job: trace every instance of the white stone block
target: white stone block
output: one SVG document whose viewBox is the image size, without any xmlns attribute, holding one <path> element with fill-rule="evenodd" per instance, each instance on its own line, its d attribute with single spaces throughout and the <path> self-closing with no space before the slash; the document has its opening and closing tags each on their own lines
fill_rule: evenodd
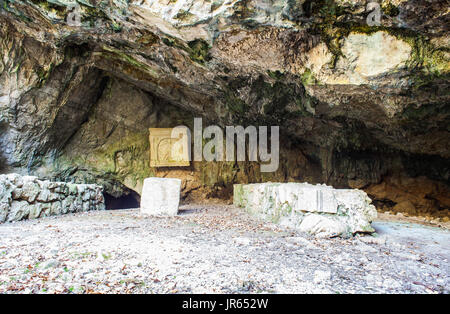
<svg viewBox="0 0 450 314">
<path fill-rule="evenodd" d="M 177 214 L 179 205 L 181 186 L 181 180 L 174 178 L 163 178 L 151 177 L 144 180 L 143 188 L 141 198 L 141 213 L 153 215 L 168 215 L 173 216 Z"/>
<path fill-rule="evenodd" d="M 246 208 L 248 212 L 269 221 L 321 236 L 350 235 L 359 232 L 374 232 L 370 224 L 377 216 L 376 210 L 370 199 L 364 191 L 353 189 L 335 189 L 330 186 L 322 185 L 313 185 L 305 183 L 261 183 L 257 184 L 234 184 L 234 205 Z"/>
</svg>

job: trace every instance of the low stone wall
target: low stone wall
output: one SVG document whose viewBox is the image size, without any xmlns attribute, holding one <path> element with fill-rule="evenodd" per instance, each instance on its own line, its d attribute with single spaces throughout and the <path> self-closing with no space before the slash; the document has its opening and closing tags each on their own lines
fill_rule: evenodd
<svg viewBox="0 0 450 314">
<path fill-rule="evenodd" d="M 42 181 L 32 176 L 21 176 L 17 174 L 8 174 L 6 175 L 0 175 L 0 223 L 5 222 L 19 221 L 23 219 L 32 219 L 46 216 L 93 210 L 105 210 L 105 205 L 102 187 L 94 184 L 78 184 L 59 182 Z"/>
<path fill-rule="evenodd" d="M 364 191 L 353 189 L 337 189 L 324 185 L 313 185 L 305 183 L 262 183 L 258 184 L 234 184 L 234 204 L 241 207 L 245 207 L 248 212 L 261 218 L 319 236 L 327 237 L 336 236 L 350 236 L 358 232 L 375 232 L 370 223 L 377 217 L 377 212 L 370 199 Z"/>
</svg>

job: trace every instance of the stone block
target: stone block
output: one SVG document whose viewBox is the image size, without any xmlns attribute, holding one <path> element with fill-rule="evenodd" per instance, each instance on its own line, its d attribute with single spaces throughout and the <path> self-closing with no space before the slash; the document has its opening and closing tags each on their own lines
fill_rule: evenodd
<svg viewBox="0 0 450 314">
<path fill-rule="evenodd" d="M 190 166 L 189 157 L 189 149 L 190 145 L 187 130 L 180 128 L 176 129 L 172 128 L 149 128 L 150 152 L 150 166 L 155 167 Z"/>
<path fill-rule="evenodd" d="M 141 196 L 141 213 L 153 215 L 168 215 L 172 216 L 177 214 L 179 204 L 181 188 L 181 180 L 173 178 L 159 178 L 153 177 L 144 179 L 143 188 Z"/>
<path fill-rule="evenodd" d="M 346 236 L 361 232 L 374 232 L 370 224 L 377 216 L 377 212 L 370 199 L 364 191 L 353 189 L 335 189 L 330 186 L 322 185 L 313 185 L 305 183 L 262 183 L 258 184 L 234 184 L 234 205 L 244 207 L 250 213 L 269 221 L 321 236 Z"/>
</svg>

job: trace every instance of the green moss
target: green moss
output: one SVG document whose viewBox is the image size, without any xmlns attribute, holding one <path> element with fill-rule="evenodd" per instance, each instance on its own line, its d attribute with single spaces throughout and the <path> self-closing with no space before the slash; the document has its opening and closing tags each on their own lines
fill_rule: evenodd
<svg viewBox="0 0 450 314">
<path fill-rule="evenodd" d="M 315 85 L 319 82 L 318 81 L 315 77 L 313 73 L 312 73 L 310 69 L 306 69 L 304 73 L 301 76 L 301 80 L 304 86 L 309 85 Z"/>
<path fill-rule="evenodd" d="M 14 7 L 12 7 L 11 4 L 14 6 L 14 0 L 1 0 L 0 3 L 0 9 L 3 9 L 11 14 L 15 16 L 19 19 L 26 23 L 32 22 L 32 19 L 24 14 L 24 13 Z"/>
<path fill-rule="evenodd" d="M 238 2 L 237 0 L 233 6 L 233 10 L 234 12 L 232 18 L 239 20 L 243 20 L 248 18 L 252 16 L 254 12 L 254 11 L 249 4 L 250 0 L 239 0 Z"/>
<path fill-rule="evenodd" d="M 128 55 L 124 52 L 120 50 L 107 46 L 103 46 L 103 51 L 105 51 L 100 54 L 108 59 L 117 61 L 121 62 L 125 65 L 131 66 L 128 68 L 123 68 L 129 72 L 133 72 L 137 74 L 140 74 L 135 72 L 143 72 L 147 75 L 149 75 L 153 78 L 157 78 L 159 77 L 158 73 L 147 65 L 143 63 L 138 61 L 134 58 Z"/>
<path fill-rule="evenodd" d="M 120 32 L 121 28 L 120 24 L 112 20 L 104 13 L 102 9 L 93 5 L 89 4 L 86 2 L 81 2 L 79 3 L 83 5 L 83 9 L 82 22 L 89 25 L 89 27 L 95 27 L 98 20 L 109 20 L 109 24 L 111 28 L 114 32 Z"/>
<path fill-rule="evenodd" d="M 211 13 L 215 11 L 217 9 L 222 6 L 222 2 L 220 1 L 214 1 L 211 5 L 211 9 L 210 11 Z"/>
<path fill-rule="evenodd" d="M 64 18 L 67 12 L 67 7 L 65 4 L 58 1 L 52 0 L 31 0 L 31 2 L 37 5 L 46 11 L 54 14 L 60 18 Z"/>
<path fill-rule="evenodd" d="M 148 134 L 145 132 L 131 134 L 117 141 L 106 145 L 98 149 L 92 153 L 92 156 L 88 156 L 84 163 L 96 169 L 113 174 L 119 181 L 124 182 L 125 180 L 132 181 L 132 185 L 137 185 L 138 182 L 149 176 L 151 170 L 149 166 L 149 147 Z M 122 160 L 121 164 L 119 161 L 119 155 Z"/>
<path fill-rule="evenodd" d="M 39 78 L 38 87 L 42 87 L 48 79 L 54 67 L 54 65 L 52 62 L 48 68 L 49 69 L 42 68 L 44 67 L 37 67 L 39 68 L 35 69 L 35 73 L 37 74 Z"/>
<path fill-rule="evenodd" d="M 244 207 L 245 205 L 244 192 L 243 185 L 241 184 L 235 184 L 233 187 L 233 204 L 240 207 Z"/>
<path fill-rule="evenodd" d="M 196 39 L 196 40 L 188 42 L 188 45 L 190 49 L 189 53 L 190 59 L 201 64 L 203 64 L 208 61 L 212 59 L 211 58 L 209 54 L 210 47 L 208 43 L 204 40 L 200 39 Z"/>
<path fill-rule="evenodd" d="M 322 23 L 318 25 L 316 29 L 320 34 L 333 56 L 330 67 L 334 68 L 337 62 L 342 55 L 341 47 L 344 39 L 352 33 L 370 35 L 380 31 L 385 32 L 390 35 L 409 44 L 412 50 L 411 55 L 407 63 L 407 69 L 412 72 L 420 72 L 420 75 L 427 74 L 440 75 L 444 75 L 450 71 L 450 64 L 448 58 L 448 49 L 434 46 L 421 34 L 409 29 L 395 27 L 377 26 L 370 26 L 364 23 L 360 24 L 351 22 L 345 23 L 336 21 L 331 23 Z"/>
<path fill-rule="evenodd" d="M 224 101 L 226 106 L 232 113 L 239 114 L 243 114 L 247 111 L 248 106 L 244 101 L 237 97 L 231 92 L 227 91 L 224 96 Z"/>
<path fill-rule="evenodd" d="M 134 66 L 142 68 L 146 68 L 148 66 L 138 61 L 132 57 L 128 55 L 120 50 L 115 49 L 111 47 L 105 46 L 103 46 L 103 50 L 111 53 L 119 59 Z"/>
<path fill-rule="evenodd" d="M 223 91 L 223 95 L 222 99 L 228 111 L 232 114 L 232 118 L 235 123 L 259 125 L 276 124 L 286 119 L 295 119 L 299 117 L 312 116 L 316 101 L 308 95 L 300 82 L 302 78 L 294 76 L 286 77 L 280 73 L 274 72 L 268 72 L 268 75 L 276 81 L 266 80 L 267 76 L 261 74 L 258 78 L 238 77 L 231 80 L 227 81 L 227 88 Z M 250 88 L 250 92 L 251 105 L 239 97 L 238 91 L 244 87 Z M 255 108 L 251 114 L 251 107 Z"/>
<path fill-rule="evenodd" d="M 114 21 L 112 22 L 111 23 L 111 27 L 113 30 L 113 31 L 117 33 L 122 31 L 122 26 L 118 23 Z"/>
<path fill-rule="evenodd" d="M 268 70 L 267 73 L 272 79 L 279 80 L 283 79 L 285 76 L 284 74 L 277 70 L 276 71 L 272 71 Z"/>
<path fill-rule="evenodd" d="M 337 18 L 345 13 L 345 9 L 333 0 L 306 0 L 302 6 L 306 16 L 311 17 L 317 17 L 322 18 L 326 22 L 334 22 Z"/>
<path fill-rule="evenodd" d="M 303 101 L 305 95 L 300 93 L 303 92 L 292 83 L 286 83 L 282 81 L 277 81 L 273 84 L 264 81 L 263 77 L 261 75 L 257 80 L 252 83 L 251 88 L 257 95 L 257 101 L 260 100 L 266 103 L 265 104 L 263 109 L 265 114 L 274 118 L 275 119 L 282 119 L 291 115 L 304 116 L 310 116 L 311 114 L 307 111 Z M 286 112 L 286 106 L 295 104 L 299 110 L 293 113 Z"/>
<path fill-rule="evenodd" d="M 398 7 L 389 2 L 388 3 L 384 3 L 381 5 L 381 9 L 384 14 L 390 16 L 390 17 L 394 17 L 399 15 L 400 11 Z"/>
<path fill-rule="evenodd" d="M 190 13 L 189 11 L 183 10 L 179 10 L 179 11 L 173 18 L 184 22 L 188 22 L 193 16 L 194 18 L 194 14 Z"/>
<path fill-rule="evenodd" d="M 172 47 L 188 52 L 186 53 L 190 53 L 190 47 L 186 45 L 185 44 L 183 41 L 175 37 L 170 36 L 166 34 L 165 37 L 164 37 L 161 39 L 164 44 L 169 47 Z"/>
<path fill-rule="evenodd" d="M 139 43 L 145 46 L 152 46 L 160 41 L 160 37 L 155 34 L 151 32 L 146 32 L 136 41 Z"/>
</svg>

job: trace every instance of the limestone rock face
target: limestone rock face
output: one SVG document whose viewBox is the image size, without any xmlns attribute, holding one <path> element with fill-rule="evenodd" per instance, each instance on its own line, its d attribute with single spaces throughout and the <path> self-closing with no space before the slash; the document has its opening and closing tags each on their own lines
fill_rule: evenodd
<svg viewBox="0 0 450 314">
<path fill-rule="evenodd" d="M 338 187 L 356 186 L 363 189 L 381 184 L 387 175 L 396 174 L 414 179 L 423 176 L 447 186 L 450 179 L 450 137 L 449 82 L 450 64 L 448 26 L 448 1 L 381 0 L 381 25 L 372 27 L 367 24 L 367 0 L 305 0 L 299 1 L 267 0 L 180 0 L 174 1 L 98 0 L 18 1 L 0 0 L 0 169 L 0 173 L 28 173 L 55 181 L 96 182 L 115 198 L 125 194 L 130 189 L 141 193 L 144 179 L 151 176 L 179 177 L 183 179 L 182 196 L 197 193 L 210 195 L 232 190 L 233 183 L 258 182 L 298 182 L 325 183 Z M 149 166 L 148 128 L 169 128 L 182 124 L 192 128 L 193 117 L 202 117 L 206 123 L 224 127 L 228 125 L 279 125 L 283 140 L 279 171 L 261 176 L 258 166 L 250 163 L 197 163 L 190 169 L 163 170 Z M 430 201 L 433 211 L 449 209 L 448 202 L 437 192 L 413 202 L 414 206 Z M 73 25 L 67 21 L 75 3 L 79 6 L 80 25 Z M 398 202 L 389 197 L 385 203 L 392 207 Z M 403 193 L 409 186 L 396 185 Z"/>
<path fill-rule="evenodd" d="M 53 215 L 59 215 L 71 212 L 94 210 L 104 210 L 105 206 L 102 187 L 94 184 L 78 184 L 59 182 L 42 181 L 33 176 L 21 176 L 17 174 L 9 174 L 5 175 L 0 175 L 0 223 L 17 221 L 25 219 L 33 219 Z"/>
<path fill-rule="evenodd" d="M 244 208 L 249 212 L 266 220 L 284 225 L 319 236 L 348 236 L 360 232 L 375 232 L 370 223 L 378 216 L 375 207 L 371 204 L 371 200 L 364 191 L 353 189 L 337 189 L 324 185 L 314 185 L 303 183 L 264 183 L 260 184 L 234 184 L 234 204 Z"/>
<path fill-rule="evenodd" d="M 177 214 L 179 204 L 181 188 L 181 180 L 173 178 L 145 178 L 141 198 L 141 213 L 152 215 L 164 215 L 173 216 Z"/>
</svg>

